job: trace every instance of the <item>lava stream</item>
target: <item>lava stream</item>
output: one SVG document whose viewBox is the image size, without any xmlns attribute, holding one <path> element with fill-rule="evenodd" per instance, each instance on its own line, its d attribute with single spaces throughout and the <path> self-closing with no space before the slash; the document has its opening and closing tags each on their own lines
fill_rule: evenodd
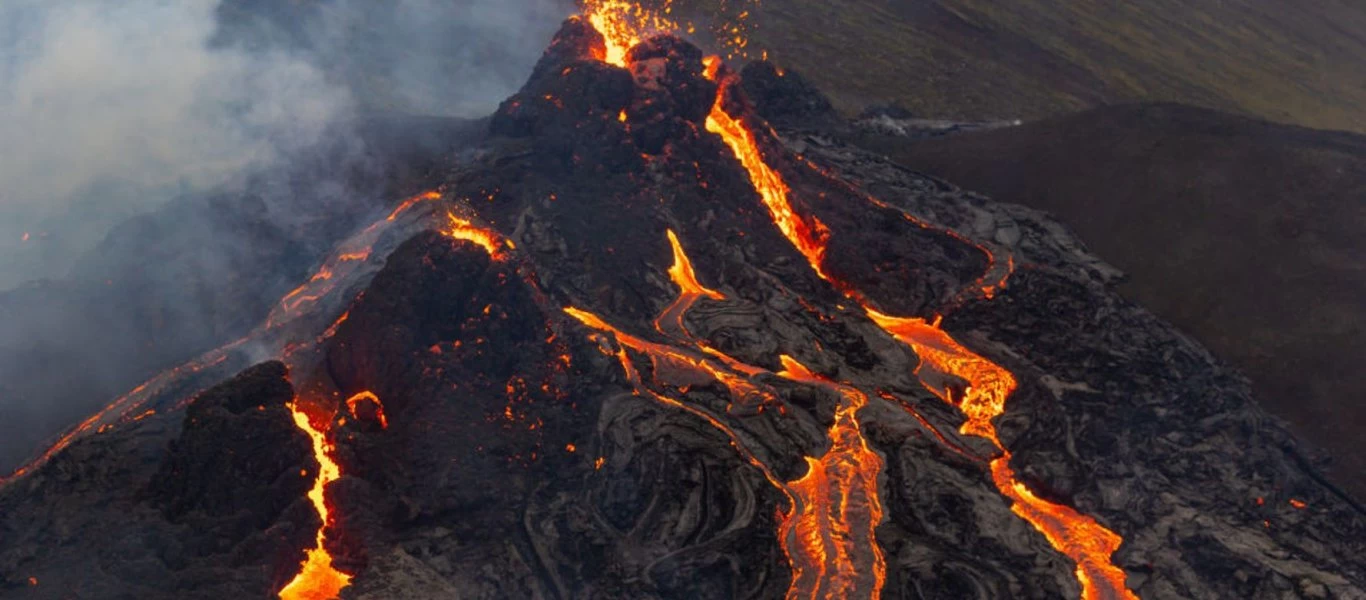
<svg viewBox="0 0 1366 600">
<path fill-rule="evenodd" d="M 676 300 L 662 312 L 655 322 L 655 327 L 661 333 L 665 333 L 665 323 L 669 324 L 675 329 L 677 334 L 688 338 L 692 337 L 684 323 L 684 317 L 696 302 L 704 297 L 716 301 L 724 300 L 725 296 L 700 284 L 697 279 L 691 263 L 673 230 L 667 230 L 667 237 L 671 245 L 674 261 L 668 272 L 673 282 L 680 287 L 680 292 Z"/>
<path fill-rule="evenodd" d="M 832 447 L 819 459 L 807 457 L 808 471 L 802 478 L 788 483 L 791 493 L 801 499 L 802 511 L 784 523 L 783 537 L 793 570 L 793 580 L 787 596 L 789 600 L 799 598 L 878 598 L 885 582 L 886 564 L 874 532 L 884 516 L 878 493 L 877 478 L 883 466 L 882 459 L 868 447 L 857 420 L 857 412 L 868 403 L 866 395 L 852 387 L 835 383 L 816 375 L 792 358 L 785 355 L 781 357 L 785 370 L 778 375 L 792 380 L 825 388 L 838 393 L 842 399 L 828 433 Z"/>
<path fill-rule="evenodd" d="M 314 547 L 309 549 L 301 570 L 290 583 L 279 592 L 280 600 L 329 600 L 338 597 L 342 589 L 348 586 L 352 576 L 333 568 L 333 558 L 325 547 L 326 529 L 333 524 L 325 497 L 325 487 L 341 477 L 340 468 L 332 455 L 333 447 L 324 432 L 312 424 L 309 417 L 296 403 L 289 405 L 296 427 L 310 437 L 314 456 L 320 467 L 308 495 L 320 519 Z"/>
<path fill-rule="evenodd" d="M 818 220 L 812 217 L 809 222 L 796 213 L 788 198 L 789 188 L 779 174 L 765 162 L 752 132 L 744 123 L 725 112 L 723 102 L 730 80 L 720 82 L 716 99 L 706 121 L 706 129 L 722 138 L 749 175 L 752 185 L 760 195 L 774 222 L 821 277 L 830 280 L 823 270 L 824 257 L 830 231 Z M 709 78 L 715 79 L 718 75 L 719 57 L 708 57 L 705 72 Z"/>
<path fill-rule="evenodd" d="M 990 419 L 1003 413 L 1006 399 L 1016 384 L 1009 372 L 957 344 L 948 334 L 921 319 L 889 317 L 875 311 L 863 295 L 846 283 L 834 279 L 822 269 L 830 231 L 812 217 L 809 222 L 796 213 L 788 197 L 789 189 L 776 170 L 764 161 L 753 132 L 743 123 L 727 114 L 722 104 L 728 82 L 722 81 L 717 100 L 707 120 L 707 129 L 722 138 L 749 175 L 777 227 L 820 276 L 861 304 L 877 325 L 922 356 L 922 368 L 927 363 L 941 375 L 953 375 L 972 382 L 959 406 L 969 416 L 962 433 L 987 437 L 1001 448 Z M 1072 509 L 1041 500 L 1017 480 L 1009 466 L 1010 454 L 1002 447 L 1003 455 L 991 462 L 992 479 L 1001 493 L 1013 501 L 1012 510 L 1046 536 L 1051 545 L 1077 562 L 1076 575 L 1083 588 L 1083 599 L 1119 598 L 1134 599 L 1138 598 L 1125 587 L 1125 572 L 1109 562 L 1112 554 L 1122 542 L 1121 537 L 1098 524 L 1095 520 Z M 1009 274 L 1008 269 L 995 283 L 979 283 L 981 290 L 989 299 Z M 949 401 L 948 389 L 921 377 L 923 382 Z M 709 77 L 717 77 L 716 59 L 709 57 L 706 72 Z M 839 433 L 832 428 L 832 440 Z"/>
<path fill-rule="evenodd" d="M 938 376 L 953 375 L 969 383 L 956 404 L 968 418 L 959 431 L 964 434 L 984 437 L 1001 449 L 1002 455 L 990 462 L 991 477 L 999 491 L 1013 501 L 1012 511 L 1043 533 L 1053 547 L 1076 562 L 1076 575 L 1083 588 L 1083 600 L 1122 599 L 1137 600 L 1138 596 L 1126 588 L 1124 571 L 1111 563 L 1111 556 L 1122 542 L 1122 538 L 1076 510 L 1041 499 L 1017 479 L 1009 464 L 1012 455 L 1000 443 L 991 419 L 1003 413 L 1007 397 L 1016 389 L 1016 381 L 1008 371 L 963 347 L 936 325 L 922 319 L 889 317 L 868 308 L 870 318 L 895 338 L 911 347 L 921 359 L 917 374 L 929 389 L 947 402 L 955 404 L 951 389 L 939 379 L 930 377 L 926 369 Z"/>
</svg>

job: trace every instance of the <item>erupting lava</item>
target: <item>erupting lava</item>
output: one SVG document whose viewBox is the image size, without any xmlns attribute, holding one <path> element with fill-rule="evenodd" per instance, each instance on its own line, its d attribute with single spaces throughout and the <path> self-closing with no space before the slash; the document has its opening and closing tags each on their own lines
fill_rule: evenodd
<svg viewBox="0 0 1366 600">
<path fill-rule="evenodd" d="M 469 220 L 458 217 L 453 213 L 448 212 L 449 227 L 441 232 L 448 237 L 471 242 L 483 248 L 495 260 L 499 258 L 501 245 L 498 235 L 492 231 L 474 226 Z"/>
<path fill-rule="evenodd" d="M 325 498 L 325 487 L 340 478 L 341 471 L 331 454 L 332 446 L 324 432 L 312 424 L 309 417 L 295 402 L 289 406 L 297 427 L 311 438 L 314 455 L 320 467 L 308 496 L 321 520 L 316 536 L 315 546 L 307 551 L 307 557 L 299 574 L 278 593 L 281 600 L 330 600 L 338 597 L 341 590 L 349 585 L 352 576 L 334 569 L 332 557 L 325 547 L 326 531 L 332 522 Z"/>
<path fill-rule="evenodd" d="M 660 9 L 648 9 L 638 2 L 623 0 L 583 0 L 583 13 L 593 27 L 604 36 L 606 44 L 606 55 L 600 58 L 610 64 L 620 67 L 626 67 L 626 56 L 630 49 L 641 42 L 644 34 L 653 31 L 676 31 L 680 26 L 667 16 L 672 12 L 672 0 L 664 0 Z"/>
</svg>

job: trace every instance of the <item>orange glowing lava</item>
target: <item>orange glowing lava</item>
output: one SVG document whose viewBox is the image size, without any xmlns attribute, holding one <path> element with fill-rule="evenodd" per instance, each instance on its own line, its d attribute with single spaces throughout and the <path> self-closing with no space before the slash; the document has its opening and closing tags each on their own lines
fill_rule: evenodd
<svg viewBox="0 0 1366 600">
<path fill-rule="evenodd" d="M 375 394 L 369 391 L 362 391 L 347 399 L 346 405 L 353 418 L 361 418 L 362 405 L 369 405 L 371 410 L 373 410 L 374 420 L 378 422 L 383 430 L 388 428 L 388 422 L 384 410 L 383 404 Z"/>
<path fill-rule="evenodd" d="M 332 523 L 325 496 L 325 487 L 340 478 L 342 472 L 330 453 L 333 449 L 324 432 L 313 426 L 311 420 L 295 402 L 289 405 L 297 427 L 311 438 L 314 455 L 319 465 L 319 469 L 308 495 L 321 521 L 316 537 L 315 546 L 307 551 L 307 556 L 298 575 L 278 593 L 281 600 L 330 600 L 338 597 L 342 589 L 350 584 L 351 576 L 335 569 L 332 564 L 332 557 L 325 547 L 326 530 Z"/>
<path fill-rule="evenodd" d="M 857 412 L 868 403 L 866 395 L 852 387 L 838 384 L 815 374 L 788 355 L 780 358 L 785 370 L 778 375 L 792 380 L 825 388 L 838 393 L 842 399 L 828 433 L 832 447 L 819 459 L 807 457 L 808 471 L 802 478 L 788 483 L 791 493 L 799 499 L 800 510 L 783 522 L 782 535 L 794 573 L 787 598 L 878 598 L 885 582 L 886 564 L 874 532 L 884 516 L 878 493 L 877 478 L 883 466 L 881 458 L 868 447 L 857 420 Z"/>
<path fill-rule="evenodd" d="M 1122 542 L 1122 538 L 1076 510 L 1041 499 L 1017 479 L 1009 464 L 1012 455 L 999 442 L 992 420 L 1004 412 L 1007 398 L 1016 387 L 1016 380 L 1008 371 L 960 345 L 935 324 L 931 324 L 922 319 L 891 317 L 867 308 L 868 316 L 885 331 L 914 350 L 921 359 L 917 374 L 926 387 L 947 402 L 957 405 L 968 418 L 959 430 L 964 434 L 984 437 L 1002 450 L 1002 455 L 989 463 L 993 481 L 1000 492 L 1013 501 L 1012 511 L 1043 533 L 1053 547 L 1077 563 L 1076 576 L 1083 587 L 1083 600 L 1118 599 L 1138 599 L 1125 585 L 1126 573 L 1109 561 Z M 956 399 L 948 377 L 956 377 L 967 384 Z"/>
<path fill-rule="evenodd" d="M 911 346 L 924 361 L 917 373 L 936 394 L 952 403 L 951 392 L 947 383 L 929 381 L 923 367 L 927 364 L 941 376 L 956 376 L 971 383 L 957 403 L 968 417 L 962 433 L 988 437 L 1000 448 L 991 419 L 1003 413 L 1006 399 L 1016 384 L 1009 372 L 960 346 L 945 332 L 920 320 L 889 317 L 873 310 L 863 295 L 845 283 L 833 279 L 822 269 L 830 231 L 814 217 L 808 220 L 797 214 L 788 197 L 790 190 L 778 173 L 764 161 L 753 131 L 724 111 L 723 101 L 729 81 L 723 80 L 706 126 L 725 141 L 749 175 L 778 229 L 805 258 L 817 274 L 863 306 L 871 319 L 894 337 Z M 1071 509 L 1039 499 L 1016 479 L 1009 466 L 1010 453 L 1003 448 L 1003 456 L 990 463 L 995 486 L 1013 502 L 1012 510 L 1046 536 L 1052 546 L 1077 562 L 1076 576 L 1082 585 L 1084 600 L 1107 598 L 1138 598 L 1125 587 L 1125 573 L 1109 561 L 1123 539 L 1090 518 Z M 1014 268 L 1011 260 L 1007 270 L 988 283 L 985 274 L 977 286 L 986 297 L 992 297 Z M 712 56 L 705 65 L 707 76 L 717 78 L 719 60 Z M 851 433 L 839 431 L 839 419 L 830 434 L 833 441 Z"/>
<path fill-rule="evenodd" d="M 428 191 L 409 198 L 405 200 L 390 213 L 385 219 L 391 222 L 396 220 L 401 214 L 420 202 L 436 200 L 441 198 L 441 193 L 436 191 Z"/>
<path fill-rule="evenodd" d="M 706 121 L 706 129 L 722 138 L 746 171 L 755 189 L 760 195 L 774 222 L 820 276 L 829 280 L 823 269 L 824 257 L 829 234 L 825 225 L 815 218 L 804 219 L 796 213 L 788 198 L 789 188 L 778 173 L 765 162 L 753 132 L 742 123 L 725 112 L 723 105 L 726 89 L 733 81 L 722 81 L 716 100 Z M 706 72 L 709 77 L 716 78 L 719 57 L 708 57 Z"/>
<path fill-rule="evenodd" d="M 445 236 L 455 239 L 469 241 L 485 249 L 491 257 L 496 259 L 500 257 L 500 244 L 498 235 L 493 231 L 477 227 L 467 220 L 448 212 L 449 227 L 442 232 Z"/>
<path fill-rule="evenodd" d="M 691 335 L 687 330 L 683 321 L 686 314 L 699 299 L 704 298 L 719 301 L 724 300 L 725 296 L 700 284 L 697 279 L 690 260 L 684 251 L 676 235 L 672 230 L 667 230 L 667 236 L 672 248 L 674 263 L 668 270 L 671 279 L 680 289 L 679 295 L 675 301 L 663 311 L 655 322 L 656 329 L 665 334 L 666 323 L 676 331 L 673 332 L 681 337 L 691 339 Z"/>
<path fill-rule="evenodd" d="M 626 67 L 626 56 L 630 49 L 641 42 L 648 32 L 667 32 L 679 30 L 679 25 L 668 16 L 672 11 L 672 0 L 664 0 L 658 9 L 647 8 L 639 2 L 624 0 L 583 0 L 583 13 L 589 22 L 605 38 L 606 54 L 602 60 L 615 66 Z"/>
</svg>

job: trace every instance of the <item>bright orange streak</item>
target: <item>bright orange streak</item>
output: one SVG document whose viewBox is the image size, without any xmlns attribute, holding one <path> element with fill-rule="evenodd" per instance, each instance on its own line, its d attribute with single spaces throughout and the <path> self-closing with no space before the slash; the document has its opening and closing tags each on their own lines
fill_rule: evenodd
<svg viewBox="0 0 1366 600">
<path fill-rule="evenodd" d="M 826 280 L 830 280 L 823 268 L 829 232 L 823 223 L 812 217 L 809 223 L 796 213 L 788 199 L 789 189 L 779 174 L 765 162 L 754 135 L 743 123 L 726 113 L 722 104 L 726 87 L 730 85 L 731 81 L 722 81 L 716 100 L 706 121 L 707 130 L 721 137 L 748 173 L 754 188 L 759 193 L 773 220 L 782 232 L 805 258 L 816 273 Z M 707 57 L 706 73 L 709 77 L 716 78 L 719 61 L 718 57 Z"/>
<path fill-rule="evenodd" d="M 486 250 L 492 258 L 496 259 L 500 258 L 500 245 L 498 235 L 494 232 L 474 226 L 471 222 L 448 212 L 450 227 L 441 233 L 451 238 L 468 241 L 480 246 Z"/>
<path fill-rule="evenodd" d="M 280 600 L 329 600 L 339 597 L 340 591 L 350 584 L 351 576 L 335 569 L 332 565 L 332 557 L 325 547 L 325 530 L 332 523 L 324 492 L 326 486 L 340 478 L 340 468 L 331 455 L 332 446 L 324 433 L 313 426 L 308 416 L 294 402 L 289 405 L 297 427 L 311 438 L 315 458 L 319 464 L 319 470 L 308 496 L 320 518 L 321 524 L 317 530 L 315 548 L 309 549 L 301 571 L 279 594 Z"/>
<path fill-rule="evenodd" d="M 651 342 L 626 333 L 610 325 L 594 314 L 572 307 L 566 307 L 564 311 L 590 328 L 614 335 L 621 346 L 643 353 L 650 357 L 657 373 L 668 372 L 677 377 L 691 374 L 699 379 L 682 381 L 684 385 L 712 380 L 722 383 L 734 398 L 740 399 L 755 398 L 765 398 L 769 396 L 756 386 L 734 372 L 703 357 L 668 345 Z"/>
<path fill-rule="evenodd" d="M 668 272 L 673 282 L 681 288 L 681 294 L 686 295 L 704 297 L 719 301 L 726 298 L 720 293 L 705 287 L 698 282 L 692 264 L 683 249 L 675 233 L 671 230 L 667 230 L 667 236 L 671 245 L 674 261 Z"/>
<path fill-rule="evenodd" d="M 769 467 L 752 454 L 744 445 L 737 434 L 732 429 L 710 413 L 649 389 L 643 382 L 627 351 L 628 348 L 647 354 L 656 365 L 656 373 L 661 362 L 680 362 L 701 369 L 718 378 L 724 371 L 704 360 L 692 358 L 680 351 L 663 345 L 650 343 L 620 331 L 593 314 L 573 307 L 566 307 L 564 312 L 594 330 L 614 334 L 620 347 L 612 355 L 616 356 L 627 378 L 637 395 L 648 396 L 666 405 L 683 410 L 703 419 L 730 438 L 731 443 L 749 463 L 759 469 L 770 483 L 780 490 L 787 492 L 787 487 L 783 485 Z"/>
<path fill-rule="evenodd" d="M 992 420 L 1004 412 L 1006 400 L 1016 387 L 1016 380 L 1008 371 L 960 345 L 941 329 L 921 319 L 891 317 L 865 307 L 870 318 L 889 334 L 912 348 L 922 361 L 916 372 L 928 389 L 946 401 L 953 403 L 953 394 L 943 376 L 959 377 L 968 384 L 957 404 L 967 417 L 960 432 L 987 438 L 1002 450 L 1002 455 L 989 463 L 993 481 L 1001 493 L 1013 501 L 1012 511 L 1043 533 L 1053 547 L 1076 562 L 1076 577 L 1083 586 L 1083 600 L 1122 599 L 1137 600 L 1137 596 L 1126 587 L 1124 571 L 1110 563 L 1111 556 L 1123 539 L 1087 516 L 1069 507 L 1052 503 L 1038 497 L 1017 479 L 1009 464 L 1012 455 L 999 442 Z"/>
<path fill-rule="evenodd" d="M 436 191 L 428 191 L 409 198 L 404 201 L 389 214 L 386 220 L 391 222 L 396 220 L 398 216 L 419 202 L 441 199 L 441 194 Z"/>
<path fill-rule="evenodd" d="M 718 301 L 724 300 L 725 296 L 702 285 L 698 282 L 691 263 L 673 231 L 668 229 L 667 236 L 672 247 L 674 262 L 667 272 L 672 280 L 680 289 L 679 297 L 663 311 L 655 321 L 655 326 L 658 331 L 667 334 L 663 324 L 667 323 L 676 329 L 675 333 L 688 340 L 698 343 L 707 351 L 705 345 L 693 340 L 684 323 L 684 317 L 694 304 L 703 297 Z"/>
<path fill-rule="evenodd" d="M 358 412 L 358 407 L 363 402 L 368 402 L 374 407 L 376 420 L 378 421 L 382 429 L 387 429 L 388 424 L 383 405 L 379 398 L 373 393 L 369 391 L 363 391 L 354 395 L 347 400 L 346 404 L 353 418 L 359 419 Z"/>
<path fill-rule="evenodd" d="M 859 410 L 867 404 L 867 395 L 852 387 L 835 383 L 815 374 L 788 355 L 781 357 L 784 370 L 779 375 L 792 380 L 825 388 L 838 393 L 843 400 L 836 409 L 834 422 L 828 432 L 832 447 L 820 458 L 805 457 L 809 469 L 802 478 L 788 483 L 792 494 L 799 499 L 800 511 L 784 520 L 780 530 L 794 575 L 786 598 L 878 598 L 885 582 L 886 564 L 874 532 L 883 517 L 876 480 L 883 467 L 882 459 L 867 446 L 856 417 Z"/>
</svg>

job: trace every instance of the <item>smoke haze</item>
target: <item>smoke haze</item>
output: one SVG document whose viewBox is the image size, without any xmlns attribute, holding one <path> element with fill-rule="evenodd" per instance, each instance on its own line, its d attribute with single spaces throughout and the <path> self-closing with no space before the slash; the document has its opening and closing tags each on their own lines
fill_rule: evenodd
<svg viewBox="0 0 1366 600">
<path fill-rule="evenodd" d="M 315 147 L 324 135 L 339 136 L 358 113 L 393 112 L 467 117 L 484 115 L 519 84 L 571 4 L 556 0 L 401 0 L 397 1 L 125 0 L 8 0 L 0 3 L 0 215 L 0 291 L 30 279 L 60 277 L 115 224 L 183 194 L 216 188 L 252 170 L 275 166 Z"/>
<path fill-rule="evenodd" d="M 520 85 L 573 3 L 564 0 L 156 0 L 0 0 L 0 257 L 0 473 L 41 444 L 153 374 L 237 337 L 255 325 L 367 211 L 376 210 L 405 179 L 422 179 L 423 162 L 449 154 L 467 126 L 452 117 L 481 117 Z"/>
</svg>

